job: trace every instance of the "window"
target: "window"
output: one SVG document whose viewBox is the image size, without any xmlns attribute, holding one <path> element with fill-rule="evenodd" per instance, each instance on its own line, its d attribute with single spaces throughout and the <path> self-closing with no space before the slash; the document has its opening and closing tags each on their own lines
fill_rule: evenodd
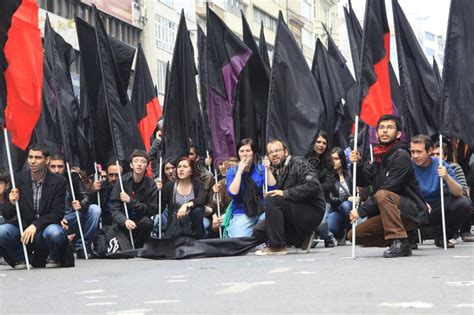
<svg viewBox="0 0 474 315">
<path fill-rule="evenodd" d="M 170 7 L 173 7 L 173 0 L 160 0 L 158 1 Z"/>
<path fill-rule="evenodd" d="M 426 40 L 434 42 L 435 40 L 435 36 L 434 34 L 429 32 L 425 32 L 425 38 Z"/>
<path fill-rule="evenodd" d="M 304 0 L 302 1 L 301 2 L 301 15 L 305 17 L 307 19 L 311 21 L 313 20 L 313 2 L 310 0 Z"/>
<path fill-rule="evenodd" d="M 309 31 L 303 28 L 301 29 L 302 43 L 302 44 L 310 48 L 314 46 L 314 41 L 312 32 Z"/>
<path fill-rule="evenodd" d="M 158 93 L 163 94 L 165 93 L 166 77 L 166 73 L 167 63 L 160 60 L 157 60 L 157 67 L 158 71 L 157 80 L 157 85 Z"/>
<path fill-rule="evenodd" d="M 240 16 L 240 11 L 241 9 L 244 10 L 244 8 L 242 4 L 241 4 L 239 0 L 227 0 L 227 10 L 228 10 L 234 14 Z"/>
<path fill-rule="evenodd" d="M 434 49 L 430 48 L 425 48 L 425 51 L 426 55 L 431 56 L 429 57 L 433 57 L 435 56 L 435 52 Z"/>
<path fill-rule="evenodd" d="M 157 15 L 156 18 L 156 47 L 172 53 L 174 45 L 176 34 L 176 24 L 164 18 Z"/>
<path fill-rule="evenodd" d="M 263 22 L 265 28 L 269 29 L 275 32 L 277 27 L 277 20 L 273 17 L 261 10 L 256 7 L 254 7 L 253 13 L 254 21 L 258 23 Z"/>
<path fill-rule="evenodd" d="M 212 2 L 216 5 L 220 7 L 221 9 L 225 10 L 226 8 L 226 0 L 213 0 Z"/>
</svg>

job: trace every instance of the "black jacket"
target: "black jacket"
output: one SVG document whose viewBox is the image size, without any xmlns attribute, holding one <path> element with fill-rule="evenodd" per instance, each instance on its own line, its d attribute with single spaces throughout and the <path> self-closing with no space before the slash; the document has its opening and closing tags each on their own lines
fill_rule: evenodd
<svg viewBox="0 0 474 315">
<path fill-rule="evenodd" d="M 363 163 L 359 164 L 357 168 L 357 185 L 364 187 L 372 184 L 374 193 L 380 190 L 387 190 L 400 196 L 400 206 L 401 214 L 412 221 L 419 223 L 427 223 L 427 216 L 428 210 L 425 202 L 423 201 L 422 196 L 412 163 L 407 144 L 400 142 L 384 155 L 380 163 L 375 162 L 371 164 Z M 374 216 L 379 214 L 375 198 L 376 197 L 372 196 L 358 208 L 359 217 Z"/>
<path fill-rule="evenodd" d="M 123 176 L 122 178 L 124 190 L 130 197 L 130 201 L 127 205 L 129 212 L 133 211 L 140 217 L 150 216 L 156 214 L 158 209 L 157 203 L 158 197 L 156 185 L 152 179 L 146 176 L 143 179 L 134 193 L 133 190 L 133 185 L 134 181 L 131 171 Z M 112 216 L 115 223 L 119 226 L 123 227 L 127 219 L 123 203 L 120 199 L 121 186 L 118 182 L 114 186 L 111 194 L 112 212 Z"/>
<path fill-rule="evenodd" d="M 325 197 L 320 183 L 316 174 L 312 172 L 306 160 L 302 157 L 297 157 L 289 156 L 282 165 L 272 172 L 277 181 L 277 187 L 283 191 L 283 198 L 290 204 L 294 214 L 293 220 L 295 221 L 295 225 L 306 231 L 316 227 L 320 222 L 325 211 Z"/>
<path fill-rule="evenodd" d="M 331 190 L 330 197 L 330 201 L 332 209 L 337 209 L 340 205 L 340 204 L 348 199 L 348 196 L 341 198 L 340 195 L 339 189 L 341 186 L 340 182 L 338 178 L 339 177 L 337 173 L 335 173 L 335 176 L 336 180 Z M 348 187 L 348 192 L 349 196 L 352 195 L 352 177 L 349 172 L 344 171 L 343 175 L 346 183 Z"/>
<path fill-rule="evenodd" d="M 318 157 L 315 156 L 313 152 L 307 155 L 306 157 L 308 161 L 309 165 L 317 175 L 320 183 L 323 190 L 326 202 L 330 203 L 330 193 L 336 181 L 336 178 L 332 167 L 330 163 L 326 160 L 322 160 Z"/>
<path fill-rule="evenodd" d="M 31 224 L 35 226 L 39 232 L 51 224 L 59 224 L 64 217 L 66 193 L 66 179 L 62 176 L 57 175 L 47 172 L 44 180 L 39 207 L 39 216 L 37 216 L 33 207 L 33 197 L 31 177 L 30 170 L 15 174 L 16 185 L 20 192 L 19 206 L 23 225 L 25 229 Z M 3 216 L 7 223 L 10 223 L 18 226 L 18 223 L 15 206 L 7 200 L 3 205 Z"/>
<path fill-rule="evenodd" d="M 89 194 L 88 196 L 87 190 L 84 184 L 84 183 L 77 172 L 71 171 L 71 175 L 73 186 L 74 191 L 76 199 L 80 202 L 82 210 L 87 210 L 91 203 L 89 199 Z M 71 186 L 69 182 L 69 179 L 67 173 L 63 176 L 66 178 L 67 182 L 66 188 L 72 202 Z M 71 205 L 67 206 L 71 207 Z"/>
<path fill-rule="evenodd" d="M 169 217 L 178 210 L 175 203 L 174 192 L 175 181 L 171 181 L 166 184 L 163 188 L 162 193 L 162 207 L 164 208 L 168 205 Z M 204 185 L 199 179 L 195 179 L 192 184 L 193 186 L 194 195 L 195 199 L 188 201 L 192 201 L 194 205 L 194 208 L 198 207 L 202 207 L 205 205 L 207 198 L 207 193 L 204 187 Z"/>
<path fill-rule="evenodd" d="M 100 205 L 103 206 L 105 205 L 107 201 L 110 197 L 113 187 L 109 188 L 109 182 L 106 180 L 101 182 L 100 191 L 99 189 L 100 197 Z M 98 204 L 97 192 L 91 190 L 91 191 L 88 192 L 88 200 L 90 204 Z M 118 181 L 115 184 L 119 185 Z"/>
</svg>

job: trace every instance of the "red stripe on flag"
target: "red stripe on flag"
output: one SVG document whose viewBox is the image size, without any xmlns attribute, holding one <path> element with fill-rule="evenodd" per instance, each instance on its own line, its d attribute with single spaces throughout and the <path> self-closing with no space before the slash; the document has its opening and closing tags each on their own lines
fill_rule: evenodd
<svg viewBox="0 0 474 315">
<path fill-rule="evenodd" d="M 360 117 L 363 121 L 373 127 L 376 127 L 377 120 L 382 116 L 388 114 L 393 114 L 393 109 L 392 104 L 389 73 L 388 64 L 390 60 L 390 34 L 386 33 L 384 36 L 384 45 L 386 53 L 384 58 L 374 65 L 374 69 L 377 76 L 377 81 L 370 87 L 367 95 L 362 102 Z"/>
<path fill-rule="evenodd" d="M 35 0 L 23 0 L 20 6 L 13 16 L 11 26 L 8 32 L 8 39 L 4 49 L 6 58 L 9 65 L 5 72 L 5 76 L 7 91 L 7 105 L 5 109 L 5 113 L 6 127 L 12 135 L 12 141 L 15 145 L 24 150 L 27 148 L 34 128 L 41 114 L 41 102 L 43 74 L 42 51 L 41 35 L 38 26 L 38 7 Z"/>
<path fill-rule="evenodd" d="M 161 108 L 159 102 L 158 97 L 154 97 L 151 101 L 146 104 L 146 111 L 147 115 L 138 123 L 138 127 L 142 138 L 145 145 L 146 150 L 149 151 L 151 145 L 150 140 L 152 134 L 156 127 L 156 125 L 161 116 Z M 151 166 L 149 166 L 147 170 L 147 175 L 150 176 L 152 175 L 151 170 Z"/>
</svg>

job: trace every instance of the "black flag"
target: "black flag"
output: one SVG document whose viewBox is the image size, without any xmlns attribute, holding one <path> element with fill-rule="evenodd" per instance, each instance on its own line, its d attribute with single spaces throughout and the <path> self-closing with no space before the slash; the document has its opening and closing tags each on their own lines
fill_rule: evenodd
<svg viewBox="0 0 474 315">
<path fill-rule="evenodd" d="M 410 137 L 420 134 L 425 134 L 429 136 L 437 135 L 438 129 L 438 115 L 440 96 L 440 91 L 438 82 L 434 72 L 425 55 L 404 13 L 397 0 L 392 0 L 392 4 L 396 34 L 396 38 L 398 58 L 400 83 L 402 102 L 399 106 L 403 114 L 404 126 L 406 131 Z"/>
<path fill-rule="evenodd" d="M 259 50 L 262 57 L 268 73 L 270 73 L 270 69 L 271 69 L 269 56 L 268 52 L 267 45 L 264 33 L 264 27 L 263 22 L 262 20 L 261 24 L 259 42 Z"/>
<path fill-rule="evenodd" d="M 192 45 L 186 23 L 184 11 L 182 11 L 177 34 L 173 55 L 169 80 L 168 95 L 166 102 L 166 106 L 164 120 L 164 139 L 163 156 L 165 160 L 170 159 L 175 159 L 187 154 L 189 146 L 189 142 L 192 138 L 193 125 L 199 123 L 199 105 L 196 85 L 194 55 Z"/>
<path fill-rule="evenodd" d="M 73 85 L 70 72 L 70 66 L 77 56 L 74 49 L 57 33 L 53 29 L 50 24 L 48 15 L 45 24 L 44 47 L 44 69 L 43 92 L 43 110 L 39 127 L 44 126 L 47 128 L 47 132 L 42 134 L 45 138 L 39 138 L 40 142 L 51 143 L 50 151 L 63 151 L 66 161 L 73 166 L 79 166 L 77 150 L 77 134 L 75 128 L 78 119 L 79 107 L 74 91 Z"/>
<path fill-rule="evenodd" d="M 439 88 L 441 92 L 441 88 L 442 82 L 441 73 L 440 71 L 436 60 L 434 56 L 432 65 L 434 73 L 438 82 Z"/>
<path fill-rule="evenodd" d="M 474 121 L 474 62 L 471 60 L 474 55 L 474 1 L 470 0 L 457 0 L 451 2 L 449 17 L 443 70 L 442 111 L 442 117 L 441 132 L 446 135 L 450 136 L 454 136 L 462 140 L 469 145 L 474 146 L 474 129 L 472 125 Z"/>
<path fill-rule="evenodd" d="M 265 64 L 243 12 L 241 12 L 243 28 L 243 41 L 252 51 L 252 55 L 243 69 L 240 76 L 233 116 L 234 120 L 235 136 L 237 140 L 245 138 L 250 138 L 254 140 L 261 155 L 265 154 L 265 126 L 268 100 L 269 78 Z"/>
<path fill-rule="evenodd" d="M 197 45 L 198 47 L 198 67 L 200 88 L 201 106 L 201 117 L 203 122 L 205 146 L 206 151 L 209 151 L 211 149 L 210 144 L 211 138 L 209 125 L 208 118 L 208 81 L 207 58 L 207 39 L 205 34 L 201 27 L 198 25 Z"/>
<path fill-rule="evenodd" d="M 307 152 L 314 136 L 319 130 L 321 119 L 324 115 L 324 105 L 317 84 L 297 43 L 285 22 L 280 10 L 275 42 L 275 48 L 273 58 L 270 85 L 267 121 L 267 139 L 281 139 L 287 143 L 291 154 L 304 156 Z"/>
</svg>

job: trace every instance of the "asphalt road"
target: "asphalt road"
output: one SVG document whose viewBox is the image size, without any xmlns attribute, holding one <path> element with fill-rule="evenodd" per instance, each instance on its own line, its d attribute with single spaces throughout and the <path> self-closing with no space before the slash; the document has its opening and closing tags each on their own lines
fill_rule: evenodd
<svg viewBox="0 0 474 315">
<path fill-rule="evenodd" d="M 250 252 L 247 256 L 173 261 L 137 259 L 125 260 L 78 260 L 75 268 L 63 269 L 50 269 L 14 270 L 6 266 L 0 266 L 0 314 L 25 313 L 59 314 L 94 313 L 106 314 L 201 313 L 258 313 L 367 314 L 393 314 L 397 313 L 422 314 L 474 314 L 474 243 L 464 243 L 460 241 L 456 248 L 445 251 L 434 246 L 432 241 L 426 241 L 412 257 L 393 259 L 384 259 L 380 248 L 357 248 L 357 260 L 351 259 L 351 245 L 327 249 L 318 246 L 306 255 L 297 254 L 275 257 L 259 257 Z"/>
</svg>

